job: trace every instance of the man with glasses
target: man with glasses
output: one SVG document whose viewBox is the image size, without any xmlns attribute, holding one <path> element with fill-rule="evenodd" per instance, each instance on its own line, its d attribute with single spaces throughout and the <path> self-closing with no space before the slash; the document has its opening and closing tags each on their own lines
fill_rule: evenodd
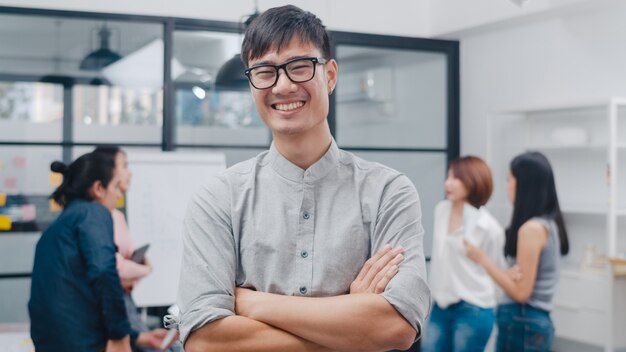
<svg viewBox="0 0 626 352">
<path fill-rule="evenodd" d="M 328 123 L 329 99 L 337 81 L 337 62 L 331 58 L 328 34 L 318 17 L 289 5 L 268 10 L 253 21 L 247 29 L 242 47 L 242 55 L 257 110 L 272 132 L 273 142 L 269 150 L 250 160 L 235 165 L 211 181 L 190 203 L 184 225 L 184 251 L 178 303 L 181 310 L 181 336 L 187 351 L 304 351 L 361 350 L 382 351 L 395 348 L 408 349 L 419 335 L 430 306 L 430 292 L 425 281 L 425 266 L 422 244 L 423 231 L 418 194 L 408 178 L 396 171 L 376 163 L 368 162 L 338 148 L 331 135 Z"/>
</svg>

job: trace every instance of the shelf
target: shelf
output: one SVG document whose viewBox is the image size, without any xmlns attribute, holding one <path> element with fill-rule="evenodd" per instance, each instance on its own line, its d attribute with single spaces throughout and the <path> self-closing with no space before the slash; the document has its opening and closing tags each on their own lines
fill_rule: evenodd
<svg viewBox="0 0 626 352">
<path fill-rule="evenodd" d="M 590 150 L 605 151 L 608 147 L 607 145 L 597 144 L 590 144 L 570 145 L 548 144 L 535 144 L 526 146 L 526 150 Z M 626 147 L 625 143 L 623 147 Z"/>
<path fill-rule="evenodd" d="M 611 103 L 615 103 L 619 105 L 626 105 L 626 98 L 610 98 L 605 100 L 599 100 L 583 102 L 567 102 L 556 104 L 550 104 L 531 107 L 514 108 L 497 111 L 497 113 L 510 114 L 522 114 L 542 112 L 549 112 L 577 110 L 586 109 L 590 110 L 608 108 Z"/>
<path fill-rule="evenodd" d="M 564 206 L 560 209 L 562 213 L 576 214 L 597 215 L 608 215 L 608 208 L 604 207 L 578 206 Z M 626 216 L 626 208 L 616 209 L 616 216 Z"/>
<path fill-rule="evenodd" d="M 608 278 L 609 276 L 608 268 L 602 270 L 592 271 L 581 271 L 580 269 L 570 268 L 563 268 L 561 271 L 561 276 L 573 279 L 601 280 Z"/>
</svg>

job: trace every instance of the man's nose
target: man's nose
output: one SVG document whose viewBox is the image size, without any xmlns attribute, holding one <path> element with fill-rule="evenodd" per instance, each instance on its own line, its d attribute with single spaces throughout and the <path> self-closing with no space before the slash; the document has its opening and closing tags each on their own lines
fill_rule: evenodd
<svg viewBox="0 0 626 352">
<path fill-rule="evenodd" d="M 273 88 L 273 92 L 276 93 L 289 92 L 293 91 L 297 89 L 297 85 L 290 80 L 284 69 L 280 69 L 278 72 L 278 78 L 276 83 L 274 87 Z"/>
</svg>

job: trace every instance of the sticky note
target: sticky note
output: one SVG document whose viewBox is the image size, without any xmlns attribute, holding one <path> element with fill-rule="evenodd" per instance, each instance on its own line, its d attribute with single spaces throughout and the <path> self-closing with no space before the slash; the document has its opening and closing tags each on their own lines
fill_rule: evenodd
<svg viewBox="0 0 626 352">
<path fill-rule="evenodd" d="M 60 173 L 54 172 L 50 172 L 49 175 L 49 185 L 52 186 L 56 187 L 60 186 L 63 180 L 63 175 Z"/>
<path fill-rule="evenodd" d="M 35 220 L 36 218 L 36 208 L 34 204 L 26 204 L 21 206 L 21 211 L 22 221 L 26 222 Z"/>
<path fill-rule="evenodd" d="M 62 208 L 55 200 L 51 199 L 49 201 L 49 210 L 52 212 L 58 212 L 62 211 Z"/>
<path fill-rule="evenodd" d="M 6 204 L 7 197 L 6 193 L 4 193 L 0 192 L 0 207 L 4 207 Z"/>
<path fill-rule="evenodd" d="M 26 164 L 26 158 L 22 156 L 15 156 L 13 160 L 13 167 L 16 169 L 21 169 L 25 168 Z"/>
<path fill-rule="evenodd" d="M 12 226 L 11 217 L 7 215 L 0 215 L 0 231 L 10 231 Z"/>
<path fill-rule="evenodd" d="M 125 197 L 123 194 L 121 197 L 117 199 L 116 208 L 123 208 L 125 205 Z"/>
<path fill-rule="evenodd" d="M 6 177 L 4 183 L 4 187 L 9 189 L 13 189 L 17 188 L 17 178 L 13 177 Z"/>
</svg>

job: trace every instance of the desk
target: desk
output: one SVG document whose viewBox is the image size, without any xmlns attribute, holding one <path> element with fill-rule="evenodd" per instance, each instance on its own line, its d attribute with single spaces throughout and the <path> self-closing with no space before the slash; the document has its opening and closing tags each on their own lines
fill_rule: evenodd
<svg viewBox="0 0 626 352">
<path fill-rule="evenodd" d="M 0 324 L 0 350 L 8 352 L 34 352 L 35 350 L 32 342 L 30 338 L 29 328 L 29 324 Z"/>
</svg>

